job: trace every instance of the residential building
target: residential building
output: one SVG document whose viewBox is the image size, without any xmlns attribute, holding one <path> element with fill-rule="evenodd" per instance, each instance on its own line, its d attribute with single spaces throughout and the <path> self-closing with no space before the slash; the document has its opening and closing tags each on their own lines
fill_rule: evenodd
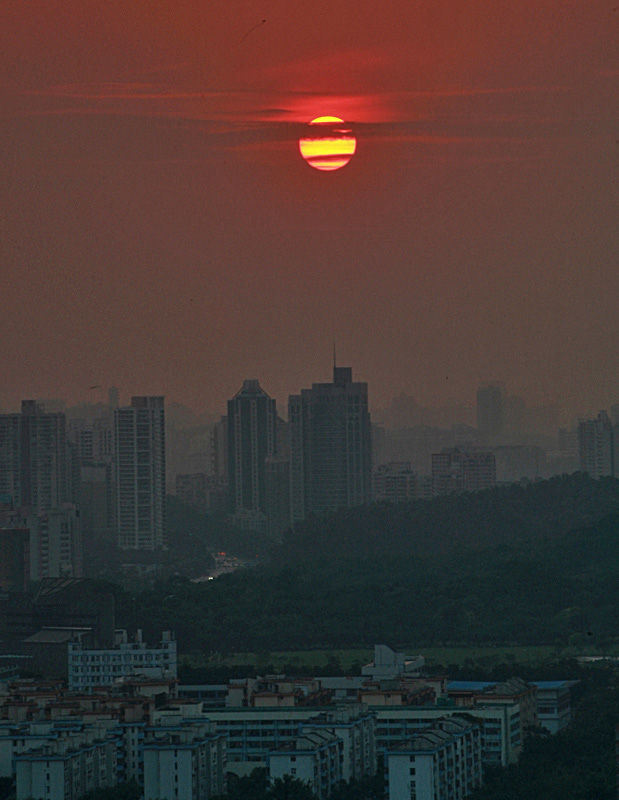
<svg viewBox="0 0 619 800">
<path fill-rule="evenodd" d="M 482 760 L 485 765 L 498 766 L 506 766 L 517 761 L 522 750 L 522 743 L 519 702 L 515 701 L 509 704 L 479 705 L 469 710 L 445 702 L 440 705 L 408 706 L 383 706 L 369 707 L 376 715 L 376 736 L 378 753 L 384 756 L 390 747 L 412 737 L 422 729 L 430 727 L 441 717 L 472 717 L 480 723 L 482 740 Z"/>
<path fill-rule="evenodd" d="M 143 750 L 144 774 L 143 783 L 145 800 L 206 800 L 225 794 L 226 741 L 224 736 L 211 733 L 211 725 L 197 723 L 189 726 L 163 727 L 147 729 Z"/>
<path fill-rule="evenodd" d="M 592 478 L 597 479 L 604 477 L 616 477 L 619 467 L 619 458 L 617 458 L 617 450 L 619 446 L 619 434 L 616 429 L 606 411 L 600 411 L 596 419 L 592 420 L 579 420 L 578 427 L 578 449 L 580 470 L 589 474 Z"/>
<path fill-rule="evenodd" d="M 463 719 L 445 718 L 436 721 L 434 725 L 420 732 L 408 741 L 396 744 L 388 749 L 385 756 L 386 780 L 388 791 L 388 800 L 461 800 L 483 783 L 481 736 L 479 726 L 472 721 Z"/>
<path fill-rule="evenodd" d="M 518 703 L 519 709 L 520 741 L 524 741 L 530 730 L 537 728 L 538 724 L 537 703 L 537 689 L 534 683 L 529 684 L 519 678 L 511 678 L 505 681 L 499 682 L 458 681 L 448 682 L 447 693 L 457 706 L 470 708 L 479 705 L 487 706 L 502 705 L 511 707 L 514 703 Z"/>
<path fill-rule="evenodd" d="M 342 767 L 343 753 L 343 741 L 332 731 L 324 729 L 307 732 L 278 749 L 270 750 L 266 756 L 266 762 L 269 781 L 272 785 L 277 781 L 289 776 L 306 784 L 318 800 L 326 800 L 343 779 Z"/>
<path fill-rule="evenodd" d="M 441 453 L 432 454 L 432 477 L 433 491 L 435 495 L 442 495 L 454 493 L 481 491 L 496 486 L 496 461 L 494 453 L 479 450 L 472 448 L 462 449 L 458 447 L 444 449 Z"/>
<path fill-rule="evenodd" d="M 46 414 L 43 406 L 32 400 L 24 400 L 22 404 L 21 413 L 0 415 L 0 494 L 10 497 L 14 508 L 27 508 L 35 513 L 57 508 L 70 501 L 70 482 L 68 472 L 66 422 L 64 413 Z"/>
<path fill-rule="evenodd" d="M 114 413 L 115 429 L 116 489 L 118 546 L 123 549 L 134 550 L 152 550 L 165 547 L 165 422 L 164 397 L 132 397 L 131 406 L 116 409 Z"/>
<path fill-rule="evenodd" d="M 117 631 L 116 647 L 109 649 L 88 649 L 78 641 L 73 641 L 68 644 L 68 687 L 75 690 L 90 690 L 95 687 L 108 686 L 121 678 L 138 675 L 143 675 L 149 678 L 177 678 L 177 646 L 171 632 L 163 632 L 162 640 L 158 647 L 150 647 L 143 641 L 141 631 L 137 632 L 135 641 L 129 641 L 126 631 Z"/>
<path fill-rule="evenodd" d="M 557 733 L 565 728 L 571 720 L 572 691 L 579 681 L 569 680 L 557 680 L 553 681 L 531 681 L 537 690 L 537 711 L 538 725 L 552 734 Z"/>
<path fill-rule="evenodd" d="M 241 390 L 229 401 L 227 418 L 229 505 L 232 522 L 240 527 L 255 530 L 265 530 L 267 517 L 266 459 L 276 456 L 276 402 L 262 390 L 257 380 L 245 380 Z"/>
<path fill-rule="evenodd" d="M 339 509 L 368 503 L 371 499 L 372 458 L 370 414 L 368 408 L 368 383 L 352 382 L 352 369 L 334 366 L 333 383 L 315 383 L 311 388 L 289 398 L 291 481 L 291 518 L 293 523 L 304 519 L 310 514 L 322 515 Z"/>
<path fill-rule="evenodd" d="M 432 497 L 432 483 L 429 476 L 421 476 L 413 471 L 411 462 L 392 462 L 379 465 L 374 472 L 373 479 L 373 501 L 386 501 L 394 503 L 399 503 L 417 499 L 428 499 Z"/>
<path fill-rule="evenodd" d="M 115 781 L 114 744 L 109 741 L 78 735 L 68 740 L 50 743 L 41 748 L 32 750 L 15 756 L 16 776 L 16 800 L 29 800 L 29 798 L 41 798 L 41 800 L 78 800 L 89 792 L 114 785 Z"/>
</svg>

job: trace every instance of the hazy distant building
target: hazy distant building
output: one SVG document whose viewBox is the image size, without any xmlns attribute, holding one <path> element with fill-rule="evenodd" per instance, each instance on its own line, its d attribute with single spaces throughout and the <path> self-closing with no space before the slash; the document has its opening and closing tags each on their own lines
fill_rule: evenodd
<svg viewBox="0 0 619 800">
<path fill-rule="evenodd" d="M 68 438 L 75 444 L 76 452 L 80 465 L 87 464 L 104 463 L 111 460 L 113 456 L 113 423 L 111 416 L 92 419 L 73 419 L 68 422 Z"/>
<path fill-rule="evenodd" d="M 29 508 L 36 512 L 59 507 L 70 499 L 70 483 L 68 475 L 66 429 L 65 415 L 61 413 L 47 414 L 42 406 L 34 401 L 22 401 L 22 413 L 0 415 L 0 494 L 10 496 L 14 507 Z"/>
<path fill-rule="evenodd" d="M 131 406 L 116 409 L 114 414 L 115 428 L 116 491 L 118 544 L 121 549 L 151 550 L 165 546 L 165 423 L 164 397 L 137 396 L 132 398 Z"/>
<path fill-rule="evenodd" d="M 72 459 L 72 471 L 73 497 L 80 509 L 82 533 L 86 542 L 105 543 L 112 542 L 115 532 L 116 497 L 115 492 L 114 449 L 114 427 L 113 416 L 91 419 L 83 418 L 70 420 L 68 424 L 68 435 Z"/>
<path fill-rule="evenodd" d="M 504 416 L 502 391 L 501 387 L 495 384 L 485 384 L 480 386 L 477 392 L 477 425 L 478 431 L 483 440 L 487 442 L 497 442 L 503 434 L 504 428 Z"/>
<path fill-rule="evenodd" d="M 266 524 L 266 459 L 276 456 L 276 402 L 264 392 L 257 380 L 245 380 L 242 388 L 228 403 L 227 425 L 229 508 L 235 524 L 248 529 L 263 530 Z"/>
<path fill-rule="evenodd" d="M 118 387 L 113 386 L 108 389 L 108 404 L 112 410 L 119 407 L 120 403 L 119 399 L 120 397 Z"/>
<path fill-rule="evenodd" d="M 437 454 L 432 454 L 432 481 L 434 495 L 440 495 L 464 492 L 474 492 L 487 489 L 496 485 L 496 461 L 494 453 L 472 449 L 448 448 Z"/>
<path fill-rule="evenodd" d="M 578 426 L 578 446 L 580 470 L 587 473 L 594 479 L 607 476 L 616 476 L 616 464 L 615 451 L 619 443 L 618 431 L 613 425 L 606 411 L 600 411 L 596 419 L 592 420 L 580 420 Z"/>
<path fill-rule="evenodd" d="M 289 420 L 291 436 L 291 517 L 293 522 L 302 520 L 310 514 L 323 514 L 344 507 L 352 507 L 369 502 L 371 498 L 372 460 L 371 432 L 367 383 L 353 382 L 351 368 L 335 367 L 333 383 L 319 383 L 289 398 Z"/>
<path fill-rule="evenodd" d="M 267 531 L 278 538 L 290 525 L 290 461 L 286 458 L 266 458 L 266 505 Z"/>
<path fill-rule="evenodd" d="M 522 480 L 535 480 L 546 476 L 546 452 L 541 448 L 534 445 L 500 445 L 492 448 L 496 461 L 496 478 L 499 483 L 507 483 L 518 482 Z"/>
<path fill-rule="evenodd" d="M 176 476 L 175 487 L 175 493 L 177 498 L 184 504 L 202 511 L 206 511 L 206 475 L 203 473 L 192 473 L 190 474 L 180 474 Z"/>
<path fill-rule="evenodd" d="M 82 552 L 82 540 L 79 510 L 73 505 L 68 504 L 63 507 L 27 516 L 27 523 L 30 533 L 30 580 L 38 581 L 47 578 L 81 578 L 83 573 Z"/>
<path fill-rule="evenodd" d="M 216 479 L 228 481 L 228 456 L 227 417 L 224 415 L 213 427 L 211 435 L 211 475 Z"/>
<path fill-rule="evenodd" d="M 30 579 L 30 532 L 28 528 L 6 528 L 0 527 L 0 591 L 24 592 Z"/>
<path fill-rule="evenodd" d="M 432 494 L 432 484 L 430 476 L 421 476 L 413 472 L 411 462 L 391 462 L 377 466 L 373 476 L 373 500 L 378 501 L 387 501 L 395 503 L 405 502 L 409 500 L 430 498 Z"/>
</svg>

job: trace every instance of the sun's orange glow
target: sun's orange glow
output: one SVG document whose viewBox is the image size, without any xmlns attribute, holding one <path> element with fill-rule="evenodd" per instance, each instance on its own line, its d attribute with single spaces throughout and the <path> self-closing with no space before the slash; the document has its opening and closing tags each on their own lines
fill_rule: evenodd
<svg viewBox="0 0 619 800">
<path fill-rule="evenodd" d="M 352 135 L 352 131 L 344 127 L 345 123 L 341 118 L 332 116 L 320 116 L 311 121 L 310 124 L 322 127 L 320 135 L 303 137 L 299 141 L 299 147 L 301 154 L 310 166 L 322 171 L 334 171 L 346 165 L 356 150 L 356 138 Z"/>
</svg>

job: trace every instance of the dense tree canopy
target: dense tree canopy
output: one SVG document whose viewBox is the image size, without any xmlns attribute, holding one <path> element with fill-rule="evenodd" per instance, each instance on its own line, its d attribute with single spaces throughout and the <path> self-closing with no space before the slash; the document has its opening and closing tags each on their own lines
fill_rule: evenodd
<svg viewBox="0 0 619 800">
<path fill-rule="evenodd" d="M 194 584 L 183 578 L 171 579 L 139 594 L 136 613 L 154 638 L 163 629 L 175 629 L 181 651 L 212 650 L 220 652 L 371 646 L 379 640 L 398 646 L 445 644 L 496 644 L 607 645 L 617 637 L 616 622 L 619 615 L 619 494 L 617 481 L 598 482 L 576 475 L 524 487 L 516 486 L 473 495 L 399 506 L 377 505 L 336 515 L 321 522 L 312 519 L 290 538 L 268 564 L 226 575 L 205 584 Z"/>
</svg>

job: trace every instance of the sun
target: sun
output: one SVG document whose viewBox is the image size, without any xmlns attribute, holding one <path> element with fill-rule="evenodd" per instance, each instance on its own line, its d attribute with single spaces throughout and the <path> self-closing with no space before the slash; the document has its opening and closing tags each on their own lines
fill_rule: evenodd
<svg viewBox="0 0 619 800">
<path fill-rule="evenodd" d="M 340 169 L 348 163 L 356 150 L 356 140 L 350 129 L 346 128 L 343 120 L 334 116 L 321 116 L 312 120 L 308 125 L 317 127 L 316 135 L 309 135 L 300 139 L 299 144 L 300 153 L 309 165 L 316 169 L 323 171 L 332 171 Z"/>
</svg>

